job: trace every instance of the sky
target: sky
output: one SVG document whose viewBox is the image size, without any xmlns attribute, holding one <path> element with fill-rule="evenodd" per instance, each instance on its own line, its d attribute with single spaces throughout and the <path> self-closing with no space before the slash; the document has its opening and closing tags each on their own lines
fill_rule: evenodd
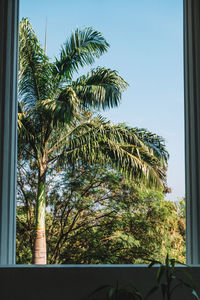
<svg viewBox="0 0 200 300">
<path fill-rule="evenodd" d="M 166 198 L 175 201 L 185 196 L 184 140 L 184 106 L 183 83 L 183 13 L 182 0 L 78 0 L 74 1 L 58 0 L 20 0 L 20 18 L 28 17 L 42 45 L 44 46 L 46 22 L 47 24 L 47 55 L 52 59 L 59 54 L 60 48 L 72 31 L 77 28 L 92 27 L 102 33 L 110 45 L 108 52 L 95 62 L 93 66 L 80 70 L 80 75 L 84 74 L 92 68 L 99 66 L 116 70 L 129 84 L 128 90 L 123 93 L 121 105 L 117 108 L 104 112 L 102 114 L 114 123 L 124 122 L 133 127 L 145 128 L 165 138 L 167 149 L 170 155 L 168 170 L 168 186 L 172 188 L 172 193 L 167 195 Z"/>
</svg>

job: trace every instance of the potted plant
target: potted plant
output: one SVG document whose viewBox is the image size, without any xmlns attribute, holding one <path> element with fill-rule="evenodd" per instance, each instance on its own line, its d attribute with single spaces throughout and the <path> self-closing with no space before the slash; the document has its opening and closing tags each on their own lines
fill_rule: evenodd
<svg viewBox="0 0 200 300">
<path fill-rule="evenodd" d="M 115 286 L 109 285 L 105 285 L 98 288 L 86 299 L 95 300 L 99 300 L 98 294 L 104 290 L 105 294 L 101 300 L 147 300 L 151 298 L 153 300 L 153 295 L 160 291 L 162 300 L 174 300 L 174 293 L 177 289 L 182 288 L 186 288 L 191 295 L 191 299 L 195 299 L 200 300 L 196 290 L 196 286 L 190 274 L 186 269 L 187 265 L 183 264 L 176 260 L 170 258 L 167 254 L 164 264 L 156 260 L 151 260 L 148 267 L 150 268 L 155 265 L 159 265 L 155 280 L 155 285 L 149 290 L 145 296 L 141 293 L 133 283 L 121 284 L 117 282 Z M 178 264 L 184 267 L 182 268 L 176 268 L 175 265 Z"/>
</svg>

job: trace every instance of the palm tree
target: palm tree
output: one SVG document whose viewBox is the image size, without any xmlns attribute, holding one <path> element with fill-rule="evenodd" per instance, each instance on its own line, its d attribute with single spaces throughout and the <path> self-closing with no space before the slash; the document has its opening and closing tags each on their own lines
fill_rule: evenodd
<svg viewBox="0 0 200 300">
<path fill-rule="evenodd" d="M 23 155 L 24 163 L 29 160 L 34 163 L 38 173 L 37 187 L 35 244 L 33 254 L 33 263 L 38 264 L 46 264 L 46 241 L 45 224 L 46 202 L 46 176 L 50 167 L 58 168 L 59 164 L 75 161 L 77 163 L 81 160 L 91 164 L 96 162 L 109 165 L 113 168 L 117 168 L 129 177 L 142 179 L 148 183 L 163 186 L 165 179 L 165 168 L 167 164 L 168 155 L 162 138 L 143 129 L 131 128 L 122 124 L 114 125 L 99 116 L 90 112 L 118 106 L 120 102 L 123 90 L 127 88 L 127 83 L 120 77 L 116 71 L 100 67 L 73 81 L 73 75 L 78 72 L 79 68 L 90 65 L 108 49 L 109 45 L 99 32 L 88 27 L 82 30 L 76 29 L 62 47 L 58 58 L 51 62 L 40 45 L 30 23 L 26 18 L 20 22 L 19 47 L 19 92 L 18 125 L 19 155 Z"/>
</svg>

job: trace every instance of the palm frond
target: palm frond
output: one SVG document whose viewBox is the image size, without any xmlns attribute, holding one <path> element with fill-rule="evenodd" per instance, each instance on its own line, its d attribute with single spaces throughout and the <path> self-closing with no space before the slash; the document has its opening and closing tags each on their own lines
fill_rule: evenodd
<svg viewBox="0 0 200 300">
<path fill-rule="evenodd" d="M 59 74 L 61 77 L 65 75 L 65 78 L 70 78 L 74 71 L 78 71 L 79 67 L 82 67 L 86 65 L 90 65 L 94 62 L 95 58 L 99 58 L 102 54 L 106 52 L 109 46 L 107 42 L 100 32 L 97 31 L 90 27 L 81 30 L 77 29 L 72 33 L 70 37 L 61 48 L 60 56 L 55 62 L 55 66 L 54 73 L 55 75 Z"/>
<path fill-rule="evenodd" d="M 21 108 L 18 112 L 18 152 L 23 152 L 25 149 L 26 153 L 28 148 L 30 153 L 32 152 L 32 157 L 36 152 L 35 134 L 35 130 L 34 125 L 31 120 L 27 113 L 21 111 Z"/>
<path fill-rule="evenodd" d="M 28 19 L 23 19 L 20 23 L 19 30 L 19 93 L 20 101 L 23 101 L 26 105 L 26 109 L 32 109 L 38 101 L 43 99 L 50 98 L 54 89 L 53 88 L 52 73 L 52 69 L 47 57 L 44 52 L 36 36 Z"/>
<path fill-rule="evenodd" d="M 71 135 L 68 135 L 65 141 L 65 146 L 63 143 L 63 152 L 62 156 L 65 161 L 69 159 L 76 161 L 81 159 L 92 164 L 98 161 L 99 164 L 107 164 L 111 167 L 119 170 L 128 177 L 135 178 L 139 178 L 151 185 L 162 186 L 165 182 L 165 174 L 163 171 L 163 166 L 160 160 L 156 158 L 144 142 L 140 140 L 138 135 L 137 137 L 137 130 L 133 133 L 122 126 L 113 125 L 108 122 L 103 121 L 99 119 L 95 119 L 85 124 L 79 126 L 73 130 Z"/>
<path fill-rule="evenodd" d="M 135 128 L 127 126 L 125 123 L 120 123 L 122 124 L 118 124 L 118 126 L 121 126 L 124 130 L 129 132 L 131 136 L 135 136 L 136 135 L 139 142 L 144 144 L 148 148 L 151 155 L 153 155 L 158 159 L 162 161 L 163 167 L 167 167 L 167 163 L 169 158 L 169 154 L 167 150 L 166 151 L 166 146 L 164 138 L 156 134 L 151 132 L 148 130 L 143 128 L 139 128 L 135 127 Z"/>
<path fill-rule="evenodd" d="M 109 45 L 99 32 L 89 28 L 82 30 L 77 29 L 62 47 L 60 57 L 54 64 L 50 63 L 41 46 L 28 20 L 24 18 L 20 24 L 20 33 L 19 44 L 20 48 L 19 59 L 19 89 L 20 99 L 18 119 L 19 140 L 25 151 L 37 159 L 45 153 L 49 164 L 64 163 L 72 161 L 83 161 L 91 163 L 107 164 L 112 168 L 116 168 L 128 177 L 141 179 L 150 184 L 161 186 L 165 184 L 168 155 L 163 138 L 150 132 L 145 129 L 131 128 L 124 124 L 114 125 L 100 117 L 92 118 L 84 112 L 91 109 L 104 109 L 118 106 L 120 102 L 122 93 L 129 86 L 118 74 L 115 70 L 100 68 L 94 69 L 85 76 L 82 76 L 75 81 L 70 80 L 73 72 L 88 64 L 92 64 L 95 58 L 101 56 L 107 49 Z"/>
<path fill-rule="evenodd" d="M 66 87 L 66 88 L 62 90 L 57 99 L 46 99 L 38 103 L 37 111 L 40 112 L 41 116 L 49 120 L 53 127 L 58 127 L 58 124 L 69 124 L 72 120 L 76 119 L 77 122 L 79 120 L 80 112 L 80 102 L 76 94 L 72 88 L 70 87 Z"/>
<path fill-rule="evenodd" d="M 167 150 L 166 149 L 165 139 L 162 137 L 154 133 L 153 133 L 146 129 L 142 128 L 139 129 L 137 128 L 138 135 L 141 140 L 151 149 L 153 154 L 159 159 L 163 161 L 163 162 L 167 167 L 167 162 L 169 158 L 169 154 Z M 130 127 L 129 130 L 132 130 Z"/>
<path fill-rule="evenodd" d="M 85 107 L 89 107 L 100 108 L 104 109 L 118 106 L 120 104 L 122 92 L 128 87 L 128 84 L 118 75 L 117 71 L 104 68 L 97 68 L 88 73 L 87 76 L 82 76 L 75 81 L 72 85 L 78 96 Z"/>
</svg>

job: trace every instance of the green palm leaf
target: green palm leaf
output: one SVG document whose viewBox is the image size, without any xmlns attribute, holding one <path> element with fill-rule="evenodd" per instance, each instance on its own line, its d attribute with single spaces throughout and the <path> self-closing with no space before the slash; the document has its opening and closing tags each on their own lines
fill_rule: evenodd
<svg viewBox="0 0 200 300">
<path fill-rule="evenodd" d="M 27 19 L 23 19 L 20 23 L 19 30 L 19 92 L 20 100 L 25 104 L 27 109 L 32 109 L 39 99 L 41 100 L 51 97 L 53 90 L 53 84 L 51 78 L 52 71 L 51 70 L 51 65 L 48 61 L 48 59 L 44 53 L 44 51 L 41 47 L 29 21 Z"/>
<path fill-rule="evenodd" d="M 78 125 L 62 139 L 62 146 L 65 141 L 62 157 L 65 161 L 69 159 L 76 161 L 81 159 L 90 163 L 94 163 L 98 160 L 98 163 L 103 165 L 107 164 L 119 170 L 128 177 L 135 178 L 139 178 L 151 184 L 158 186 L 162 186 L 165 180 L 165 174 L 163 171 L 163 164 L 151 153 L 151 149 L 147 147 L 144 142 L 140 141 L 137 135 L 137 131 L 141 132 L 135 128 L 134 134 L 121 125 L 115 126 L 101 119 L 97 118 Z"/>
<path fill-rule="evenodd" d="M 72 32 L 71 36 L 65 43 L 61 48 L 60 57 L 59 59 L 56 59 L 54 73 L 55 75 L 59 74 L 60 76 L 64 76 L 67 78 L 71 77 L 74 71 L 78 71 L 80 66 L 82 67 L 86 65 L 90 65 L 95 62 L 95 58 L 99 58 L 102 54 L 106 52 L 109 46 L 109 45 L 104 38 L 101 33 L 89 27 L 82 30 L 76 28 L 75 32 Z"/>
<path fill-rule="evenodd" d="M 104 109 L 118 106 L 120 104 L 122 92 L 128 87 L 128 84 L 120 77 L 116 71 L 108 69 L 102 68 L 97 68 L 88 73 L 87 76 L 83 76 L 77 79 L 77 81 L 72 84 L 73 88 L 85 107 L 101 108 Z"/>
<path fill-rule="evenodd" d="M 61 91 L 61 92 L 58 97 L 58 99 L 46 99 L 42 101 L 40 101 L 38 105 L 38 109 L 43 116 L 49 120 L 53 127 L 55 127 L 60 126 L 57 124 L 62 124 L 69 123 L 74 119 L 78 120 L 80 116 L 80 102 L 74 90 L 73 90 L 70 86 Z"/>
</svg>

